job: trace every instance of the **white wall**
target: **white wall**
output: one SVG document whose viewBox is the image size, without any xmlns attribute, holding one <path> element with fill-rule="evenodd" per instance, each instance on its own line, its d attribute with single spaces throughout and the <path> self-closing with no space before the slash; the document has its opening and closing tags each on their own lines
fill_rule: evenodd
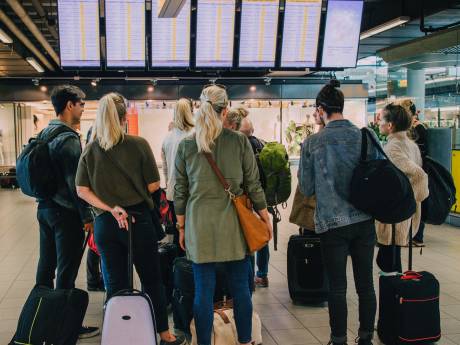
<svg viewBox="0 0 460 345">
<path fill-rule="evenodd" d="M 15 140 L 14 117 L 14 111 L 13 104 L 3 104 L 0 108 L 0 130 L 2 131 L 2 135 L 0 149 L 2 150 L 2 154 L 0 154 L 0 165 L 15 165 Z M 3 162 L 1 157 L 3 154 Z"/>
</svg>

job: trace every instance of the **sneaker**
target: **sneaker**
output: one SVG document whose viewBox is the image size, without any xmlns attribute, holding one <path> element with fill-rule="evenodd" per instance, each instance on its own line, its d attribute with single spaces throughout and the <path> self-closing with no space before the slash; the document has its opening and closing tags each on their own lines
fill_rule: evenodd
<svg viewBox="0 0 460 345">
<path fill-rule="evenodd" d="M 267 288 L 269 286 L 269 282 L 267 277 L 256 277 L 254 280 L 255 287 L 263 288 Z"/>
<path fill-rule="evenodd" d="M 423 242 L 419 242 L 419 241 L 414 240 L 412 241 L 413 247 L 425 247 L 425 244 Z"/>
<path fill-rule="evenodd" d="M 160 345 L 186 345 L 186 340 L 184 336 L 175 335 L 176 339 L 175 341 L 167 342 L 169 341 L 162 340 L 160 341 Z"/>
<path fill-rule="evenodd" d="M 373 339 L 362 339 L 359 337 L 358 337 L 355 339 L 355 343 L 359 345 L 373 345 L 372 341 L 371 340 Z"/>
<path fill-rule="evenodd" d="M 336 343 L 331 340 L 332 341 L 329 341 L 327 345 L 347 345 L 347 343 Z"/>
<path fill-rule="evenodd" d="M 99 335 L 99 328 L 97 327 L 85 326 L 81 326 L 81 328 L 79 334 L 79 339 L 84 339 L 94 337 L 98 335 Z"/>
<path fill-rule="evenodd" d="M 87 285 L 87 290 L 93 292 L 104 292 L 106 291 L 104 285 L 102 284 L 103 285 L 98 285 L 94 286 L 90 285 Z"/>
</svg>

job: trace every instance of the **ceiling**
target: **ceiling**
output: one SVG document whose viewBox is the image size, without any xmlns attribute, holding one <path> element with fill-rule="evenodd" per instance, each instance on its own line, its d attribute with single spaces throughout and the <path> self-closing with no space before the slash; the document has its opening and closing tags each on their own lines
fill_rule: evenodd
<svg viewBox="0 0 460 345">
<path fill-rule="evenodd" d="M 420 19 L 422 3 L 424 5 L 425 15 L 425 25 L 435 27 L 447 25 L 458 21 L 460 17 L 460 0 L 455 1 L 441 0 L 365 0 L 362 29 L 364 31 L 397 17 L 402 16 L 409 16 L 414 19 L 407 24 L 360 41 L 359 58 L 374 55 L 380 50 L 424 36 L 420 29 Z M 54 51 L 59 55 L 59 44 L 57 32 L 57 0 L 18 0 L 35 25 Z M 0 78 L 29 76 L 30 77 L 40 76 L 24 59 L 28 56 L 34 56 L 40 63 L 40 60 L 13 35 L 6 28 L 0 19 L 0 27 L 13 37 L 14 43 L 10 45 L 0 44 Z M 8 4 L 9 0 L 1 0 L 0 8 L 7 16 L 42 54 L 56 71 L 52 72 L 48 69 L 42 77 L 61 76 L 73 76 L 76 72 L 63 72 L 42 45 Z M 265 72 L 261 74 L 248 71 L 230 71 L 227 76 L 231 77 L 252 76 L 262 76 Z M 98 77 L 108 76 L 109 72 L 92 72 L 91 76 Z M 166 72 L 162 74 L 166 76 L 172 72 Z M 145 76 L 146 72 L 136 74 Z M 191 73 L 192 77 L 197 75 Z"/>
</svg>

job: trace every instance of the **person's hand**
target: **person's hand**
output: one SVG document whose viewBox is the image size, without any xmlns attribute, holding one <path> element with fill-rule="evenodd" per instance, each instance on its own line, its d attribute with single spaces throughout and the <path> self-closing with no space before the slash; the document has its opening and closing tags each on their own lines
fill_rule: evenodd
<svg viewBox="0 0 460 345">
<path fill-rule="evenodd" d="M 267 227 L 267 229 L 269 233 L 269 242 L 273 237 L 273 231 L 272 224 L 269 218 L 265 219 L 264 220 L 264 221 Z"/>
<path fill-rule="evenodd" d="M 185 229 L 180 229 L 179 232 L 179 244 L 182 250 L 185 251 L 186 251 L 185 242 Z"/>
<path fill-rule="evenodd" d="M 93 222 L 89 222 L 91 223 L 85 223 L 84 226 L 84 231 L 89 233 L 93 233 L 94 229 L 94 225 Z"/>
<path fill-rule="evenodd" d="M 113 217 L 117 220 L 119 227 L 128 230 L 128 214 L 123 208 L 119 206 L 116 206 L 110 211 Z"/>
</svg>

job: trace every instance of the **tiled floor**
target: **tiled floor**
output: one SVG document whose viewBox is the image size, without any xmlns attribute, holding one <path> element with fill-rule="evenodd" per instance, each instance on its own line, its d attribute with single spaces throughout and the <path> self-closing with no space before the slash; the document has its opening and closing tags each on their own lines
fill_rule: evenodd
<svg viewBox="0 0 460 345">
<path fill-rule="evenodd" d="M 18 191 L 0 190 L 0 344 L 6 344 L 10 340 L 16 326 L 18 315 L 27 295 L 34 283 L 34 278 L 38 256 L 38 228 L 35 216 L 36 205 L 30 198 L 26 198 Z M 329 338 L 328 316 L 326 307 L 308 307 L 292 305 L 289 297 L 286 278 L 286 254 L 289 235 L 296 232 L 296 227 L 287 223 L 288 213 L 283 211 L 283 221 L 280 226 L 279 251 L 271 251 L 270 272 L 270 288 L 257 290 L 252 301 L 263 322 L 263 345 L 326 344 Z M 414 255 L 415 269 L 423 269 L 433 272 L 441 282 L 441 305 L 443 338 L 438 344 L 460 344 L 460 229 L 447 226 L 434 227 L 428 225 L 426 237 L 428 247 L 424 249 L 422 256 Z M 349 344 L 353 343 L 358 328 L 357 299 L 354 290 L 351 271 L 349 269 Z M 90 293 L 90 303 L 85 322 L 92 325 L 101 325 L 103 293 Z M 85 288 L 85 270 L 82 264 L 78 278 L 78 287 Z M 82 344 L 99 344 L 99 337 L 80 342 Z"/>
</svg>

